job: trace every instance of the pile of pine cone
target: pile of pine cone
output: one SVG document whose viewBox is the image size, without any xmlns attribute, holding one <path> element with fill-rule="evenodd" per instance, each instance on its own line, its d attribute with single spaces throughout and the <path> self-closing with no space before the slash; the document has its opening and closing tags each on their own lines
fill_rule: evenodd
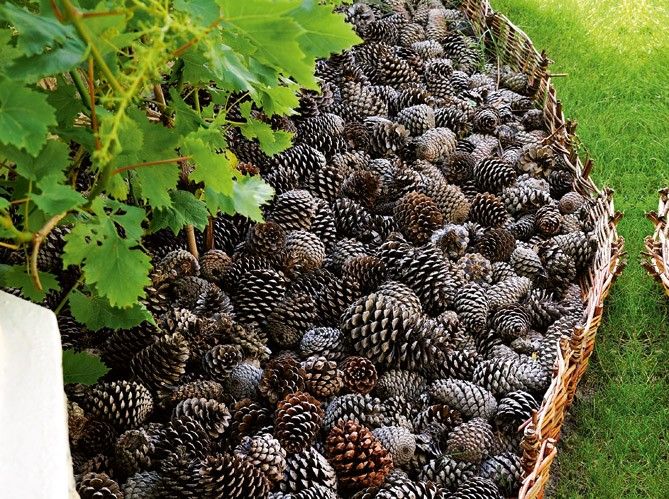
<svg viewBox="0 0 669 499">
<path fill-rule="evenodd" d="M 208 237 L 199 234 L 200 259 L 187 252 L 184 239 L 161 232 L 145 240 L 156 261 L 146 302 L 158 325 L 91 334 L 65 315 L 59 320 L 65 345 L 96 350 L 113 370 L 95 386 L 68 385 L 71 444 L 79 493 L 84 498 L 218 497 L 287 499 L 494 498 L 516 494 L 521 480 L 519 427 L 537 409 L 550 382 L 559 340 L 570 335 L 584 315 L 577 277 L 586 270 L 596 249 L 589 212 L 591 201 L 572 190 L 574 177 L 555 150 L 526 76 L 489 62 L 463 13 L 436 0 L 393 1 L 383 5 L 358 3 L 340 8 L 366 43 L 317 64 L 322 91 L 301 93 L 299 114 L 289 119 L 255 115 L 278 128 L 296 133 L 292 148 L 268 158 L 256 143 L 230 131 L 228 143 L 248 171 L 257 171 L 278 191 L 261 224 L 238 217 L 218 216 Z"/>
</svg>

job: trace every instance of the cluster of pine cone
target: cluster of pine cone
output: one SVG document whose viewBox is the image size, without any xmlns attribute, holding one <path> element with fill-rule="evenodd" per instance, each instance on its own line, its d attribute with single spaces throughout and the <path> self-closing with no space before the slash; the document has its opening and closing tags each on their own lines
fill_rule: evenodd
<svg viewBox="0 0 669 499">
<path fill-rule="evenodd" d="M 298 115 L 290 119 L 256 115 L 276 127 L 296 133 L 292 148 L 268 158 L 256 143 L 230 131 L 229 145 L 248 170 L 256 170 L 278 191 L 261 224 L 237 217 L 218 216 L 209 237 L 215 247 L 194 258 L 181 240 L 163 232 L 146 239 L 156 261 L 146 302 L 158 325 L 92 335 L 65 315 L 59 320 L 66 345 L 96 350 L 113 370 L 96 386 L 68 386 L 71 441 L 78 488 L 82 498 L 214 497 L 291 499 L 496 498 L 517 493 L 521 478 L 519 426 L 537 410 L 551 379 L 559 339 L 570 336 L 584 312 L 576 277 L 587 269 L 596 249 L 589 213 L 590 201 L 573 190 L 574 176 L 556 153 L 526 76 L 489 62 L 462 11 L 444 7 L 440 0 L 394 1 L 382 5 L 358 3 L 340 8 L 366 43 L 317 64 L 322 93 L 302 92 Z"/>
</svg>

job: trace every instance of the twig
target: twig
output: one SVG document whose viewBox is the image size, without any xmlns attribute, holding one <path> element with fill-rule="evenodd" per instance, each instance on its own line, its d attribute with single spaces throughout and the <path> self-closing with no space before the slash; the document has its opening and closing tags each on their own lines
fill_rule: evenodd
<svg viewBox="0 0 669 499">
<path fill-rule="evenodd" d="M 115 11 L 111 10 L 113 11 L 91 12 L 86 12 L 81 14 L 81 17 L 84 18 L 103 17 L 110 16 L 120 16 L 125 15 L 124 12 L 120 11 Z"/>
<path fill-rule="evenodd" d="M 214 233 L 213 228 L 214 218 L 211 216 L 208 217 L 208 222 L 205 235 L 205 247 L 206 251 L 214 249 L 215 242 L 214 239 Z"/>
<path fill-rule="evenodd" d="M 9 249 L 14 250 L 18 250 L 20 247 L 17 245 L 12 244 L 8 243 L 0 242 L 0 247 L 8 248 Z"/>
<path fill-rule="evenodd" d="M 117 93 L 123 94 L 125 91 L 113 74 L 96 45 L 94 44 L 92 39 L 82 21 L 82 14 L 78 12 L 70 0 L 63 0 L 63 3 L 67 11 L 69 19 L 70 19 L 78 33 L 88 46 L 93 56 L 112 87 Z"/>
<path fill-rule="evenodd" d="M 170 158 L 168 159 L 151 161 L 129 165 L 124 166 L 116 169 L 111 172 L 111 175 L 122 173 L 129 170 L 133 170 L 142 167 L 152 166 L 173 163 L 179 163 L 191 159 L 191 156 L 179 156 L 181 157 Z"/>
<path fill-rule="evenodd" d="M 57 306 L 54 310 L 54 313 L 57 317 L 69 300 L 71 293 L 77 288 L 78 288 L 83 281 L 84 278 L 83 273 L 76 282 L 72 286 L 63 297 Z"/>
<path fill-rule="evenodd" d="M 55 0 L 50 0 L 50 4 L 56 18 L 61 22 L 65 19 L 64 18 L 63 14 L 57 4 Z"/>
<path fill-rule="evenodd" d="M 181 57 L 186 51 L 199 42 L 202 37 L 206 36 L 221 22 L 223 18 L 219 17 L 213 21 L 205 31 L 201 37 L 197 37 L 190 40 L 178 48 L 173 52 L 173 57 Z"/>
<path fill-rule="evenodd" d="M 186 232 L 188 248 L 190 252 L 195 258 L 199 257 L 196 240 L 194 230 L 193 224 L 188 224 L 185 229 Z"/>
<path fill-rule="evenodd" d="M 88 88 L 90 99 L 91 120 L 91 124 L 95 139 L 96 150 L 99 150 L 101 146 L 98 130 L 98 124 L 97 115 L 95 107 L 95 93 L 94 70 L 93 59 L 89 57 L 88 64 Z"/>
<path fill-rule="evenodd" d="M 33 248 L 30 260 L 30 271 L 33 282 L 35 286 L 39 291 L 44 291 L 39 277 L 39 273 L 37 267 L 37 260 L 40 247 L 43 241 L 47 236 L 67 214 L 66 212 L 54 216 L 46 222 L 46 224 L 37 232 L 33 236 Z"/>
<path fill-rule="evenodd" d="M 155 98 L 161 111 L 164 112 L 167 106 L 165 97 L 160 84 L 154 84 L 153 86 L 153 90 Z"/>
</svg>

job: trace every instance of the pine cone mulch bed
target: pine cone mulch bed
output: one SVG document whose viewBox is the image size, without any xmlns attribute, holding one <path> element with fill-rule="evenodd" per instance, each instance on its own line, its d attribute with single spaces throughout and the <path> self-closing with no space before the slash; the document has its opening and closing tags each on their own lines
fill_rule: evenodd
<svg viewBox="0 0 669 499">
<path fill-rule="evenodd" d="M 65 314 L 59 318 L 65 341 L 75 348 L 96 350 L 113 370 L 94 387 L 68 385 L 72 453 L 79 494 L 88 498 L 202 497 L 295 499 L 378 498 L 495 498 L 517 494 L 524 475 L 519 427 L 538 409 L 551 382 L 559 344 L 583 323 L 585 309 L 578 280 L 589 268 L 598 246 L 591 210 L 595 201 L 574 190 L 575 177 L 534 98 L 538 90 L 532 79 L 482 52 L 482 43 L 463 11 L 435 0 L 356 3 L 340 8 L 365 43 L 316 64 L 322 93 L 302 92 L 298 115 L 271 123 L 296 133 L 293 147 L 270 158 L 256 144 L 233 132 L 227 140 L 240 161 L 252 164 L 278 193 L 258 225 L 238 217 L 218 216 L 213 225 L 213 247 L 195 259 L 181 239 L 162 232 L 145 240 L 155 260 L 146 304 L 158 324 L 91 336 Z"/>
</svg>

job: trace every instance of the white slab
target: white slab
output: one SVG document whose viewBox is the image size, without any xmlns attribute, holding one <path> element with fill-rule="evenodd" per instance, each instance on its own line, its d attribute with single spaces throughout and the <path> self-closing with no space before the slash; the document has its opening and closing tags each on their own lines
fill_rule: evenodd
<svg viewBox="0 0 669 499">
<path fill-rule="evenodd" d="M 49 310 L 0 291 L 0 483 L 2 487 L 1 497 L 65 499 L 78 496 L 74 490 L 68 435 L 66 407 L 62 376 L 62 353 L 59 332 L 55 315 Z"/>
</svg>

